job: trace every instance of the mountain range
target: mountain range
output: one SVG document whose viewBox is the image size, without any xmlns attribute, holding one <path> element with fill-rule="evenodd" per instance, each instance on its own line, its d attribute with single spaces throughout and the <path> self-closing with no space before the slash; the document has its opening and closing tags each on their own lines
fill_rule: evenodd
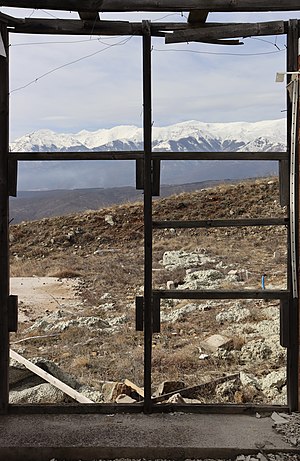
<svg viewBox="0 0 300 461">
<path fill-rule="evenodd" d="M 196 121 L 188 121 L 164 127 L 153 127 L 153 151 L 188 152 L 194 151 L 215 152 L 286 151 L 286 124 L 284 119 L 255 122 L 207 123 Z M 18 190 L 42 190 L 119 187 L 135 185 L 135 161 L 56 161 L 46 162 L 19 162 Z M 84 130 L 76 134 L 56 133 L 50 130 L 39 130 L 23 136 L 11 143 L 10 150 L 16 152 L 28 151 L 35 152 L 47 152 L 131 150 L 143 150 L 143 129 L 135 126 L 118 126 L 108 129 L 102 129 L 92 132 Z M 269 161 L 262 162 L 248 161 L 162 161 L 162 184 L 180 184 L 210 180 L 239 179 L 277 173 L 277 163 Z"/>
</svg>

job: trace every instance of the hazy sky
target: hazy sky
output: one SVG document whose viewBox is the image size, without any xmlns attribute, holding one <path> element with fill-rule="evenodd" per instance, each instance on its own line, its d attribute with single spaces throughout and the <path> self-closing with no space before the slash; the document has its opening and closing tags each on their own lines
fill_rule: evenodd
<svg viewBox="0 0 300 461">
<path fill-rule="evenodd" d="M 11 139 L 41 128 L 47 128 L 62 132 L 76 132 L 83 129 L 92 130 L 122 124 L 142 125 L 141 37 L 116 37 L 40 36 L 11 34 Z M 156 126 L 169 124 L 192 119 L 211 122 L 240 121 L 254 121 L 284 117 L 285 101 L 285 85 L 275 83 L 275 73 L 285 69 L 285 36 L 244 39 L 244 46 L 217 46 L 193 43 L 189 44 L 165 45 L 163 39 L 153 39 L 153 121 Z M 295 18 L 299 17 L 300 13 L 257 14 L 210 14 L 209 21 L 262 21 Z M 73 18 L 78 16 L 74 13 L 46 12 L 31 10 L 22 10 L 22 15 L 34 17 L 49 17 L 49 13 L 55 16 Z M 168 14 L 145 14 L 126 15 L 126 19 L 158 19 Z M 163 19 L 172 21 L 183 20 L 180 14 L 173 14 Z M 17 16 L 19 12 L 13 9 L 1 8 L 2 12 Z M 22 89 L 14 91 L 26 85 L 32 81 L 36 82 Z M 105 14 L 105 20 L 116 16 Z M 65 65 L 80 59 L 77 63 Z M 49 72 L 44 78 L 37 78 Z M 51 71 L 61 66 L 65 66 L 55 71 Z"/>
</svg>

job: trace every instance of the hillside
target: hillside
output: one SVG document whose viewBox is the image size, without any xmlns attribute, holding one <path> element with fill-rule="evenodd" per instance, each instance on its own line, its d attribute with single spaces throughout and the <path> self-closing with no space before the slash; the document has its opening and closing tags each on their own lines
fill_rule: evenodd
<svg viewBox="0 0 300 461">
<path fill-rule="evenodd" d="M 10 197 L 10 218 L 15 225 L 23 221 L 31 221 L 41 219 L 47 217 L 60 216 L 90 210 L 98 210 L 107 206 L 118 205 L 122 203 L 135 202 L 143 199 L 142 191 L 136 189 L 135 187 L 127 186 L 128 187 L 100 188 L 95 189 L 91 188 L 85 189 L 37 191 L 19 191 L 17 197 Z M 197 190 L 215 185 L 221 181 L 211 181 L 174 185 L 161 185 L 160 196 L 163 197 L 182 192 Z"/>
<path fill-rule="evenodd" d="M 143 209 L 139 202 L 61 217 L 51 218 L 11 226 L 12 276 L 52 276 L 62 278 L 76 278 L 78 299 L 71 310 L 58 303 L 56 312 L 41 312 L 22 325 L 12 341 L 27 340 L 16 344 L 17 350 L 27 357 L 43 357 L 54 361 L 84 384 L 89 384 L 100 392 L 105 381 L 128 379 L 142 386 L 143 360 L 143 335 L 134 331 L 134 297 L 143 293 Z M 242 370 L 248 376 L 252 376 L 251 386 L 235 382 L 227 390 L 225 385 L 216 392 L 197 397 L 202 401 L 232 401 L 281 402 L 285 397 L 285 350 L 279 344 L 279 306 L 277 302 L 247 301 L 220 301 L 194 302 L 166 300 L 162 305 L 162 333 L 154 336 L 153 359 L 153 389 L 164 379 L 183 381 L 188 386 Z M 266 274 L 266 287 L 284 288 L 286 283 L 286 229 L 282 226 L 274 228 L 163 230 L 154 232 L 154 284 L 156 288 L 165 288 L 170 283 L 181 288 L 260 288 L 261 274 Z M 276 177 L 221 185 L 214 188 L 175 195 L 154 201 L 154 219 L 198 219 L 285 216 L 285 210 L 279 206 L 278 183 Z M 217 332 L 230 339 L 230 346 L 208 353 L 202 342 Z M 263 384 L 272 372 L 282 384 L 264 390 Z M 22 305 L 21 309 L 30 316 L 30 305 Z"/>
</svg>

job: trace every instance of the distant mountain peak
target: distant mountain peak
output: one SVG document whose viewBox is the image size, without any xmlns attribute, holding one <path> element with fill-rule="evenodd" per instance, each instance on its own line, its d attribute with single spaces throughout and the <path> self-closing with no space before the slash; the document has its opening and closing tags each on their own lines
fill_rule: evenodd
<svg viewBox="0 0 300 461">
<path fill-rule="evenodd" d="M 207 123 L 193 120 L 162 127 L 153 126 L 153 151 L 176 152 L 256 152 L 286 151 L 286 123 L 284 119 L 255 122 Z M 101 162 L 75 161 L 62 162 L 37 162 L 20 162 L 19 190 L 38 190 L 84 188 L 96 188 L 134 185 L 135 177 L 134 168 L 136 163 L 128 161 Z M 59 133 L 46 129 L 39 130 L 23 136 L 11 143 L 11 150 L 17 152 L 28 151 L 35 152 L 102 151 L 143 150 L 143 131 L 141 127 L 121 125 L 107 129 L 92 131 L 83 130 L 77 133 Z M 199 181 L 253 177 L 276 173 L 277 162 L 267 162 L 204 161 L 182 161 L 162 162 L 162 172 L 161 181 L 165 184 L 180 184 Z"/>
<path fill-rule="evenodd" d="M 226 150 L 230 150 L 230 142 L 234 145 L 241 143 L 246 146 L 260 139 L 269 141 L 267 143 L 285 145 L 286 129 L 285 119 L 255 122 L 207 123 L 193 120 L 162 127 L 152 127 L 154 149 L 171 150 L 171 144 L 173 150 L 202 150 L 202 143 L 206 150 L 223 150 L 222 146 L 226 145 Z M 83 130 L 77 133 L 57 133 L 48 129 L 41 129 L 16 139 L 11 145 L 11 151 L 66 151 L 75 149 L 90 150 L 140 150 L 143 137 L 143 128 L 131 125 L 122 125 L 106 129 L 100 129 L 96 131 Z M 184 140 L 189 140 L 185 149 Z M 176 148 L 176 143 L 181 145 Z"/>
</svg>

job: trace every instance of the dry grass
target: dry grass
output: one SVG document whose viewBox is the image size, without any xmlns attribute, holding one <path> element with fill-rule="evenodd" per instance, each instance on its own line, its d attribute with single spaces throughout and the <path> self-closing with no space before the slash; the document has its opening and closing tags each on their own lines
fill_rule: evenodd
<svg viewBox="0 0 300 461">
<path fill-rule="evenodd" d="M 118 207 L 59 218 L 44 219 L 40 222 L 26 223 L 11 227 L 11 276 L 49 275 L 57 277 L 80 277 L 81 283 L 82 311 L 79 315 L 91 315 L 106 319 L 126 314 L 128 320 L 113 332 L 109 332 L 73 327 L 46 341 L 37 339 L 22 345 L 21 352 L 27 357 L 44 356 L 57 362 L 62 368 L 78 377 L 82 382 L 99 388 L 101 381 L 129 379 L 139 385 L 143 386 L 143 334 L 135 332 L 134 308 L 135 296 L 143 294 L 143 232 L 142 207 L 138 204 L 128 204 Z M 231 269 L 248 271 L 249 279 L 241 282 L 239 287 L 260 288 L 261 273 L 268 273 L 267 283 L 275 287 L 283 284 L 286 262 L 286 230 L 282 228 L 257 228 L 222 229 L 158 230 L 154 232 L 154 265 L 153 282 L 155 287 L 165 287 L 168 280 L 181 284 L 185 276 L 185 269 L 178 269 L 172 272 L 165 270 L 160 263 L 164 252 L 168 250 L 203 251 Z M 162 325 L 162 334 L 154 336 L 153 349 L 153 386 L 166 379 L 176 379 L 184 381 L 188 385 L 193 385 L 225 372 L 235 372 L 242 366 L 233 354 L 225 360 L 211 356 L 208 360 L 199 360 L 199 343 L 212 333 L 225 331 L 227 327 L 217 324 L 215 318 L 217 313 L 225 308 L 221 301 L 209 311 L 192 313 L 178 322 Z M 278 205 L 278 187 L 276 183 L 269 184 L 267 179 L 233 185 L 228 185 L 201 192 L 188 193 L 154 201 L 154 219 L 198 219 L 281 216 L 286 212 Z M 253 333 L 250 326 L 245 336 L 233 331 L 233 350 L 238 352 Z M 255 301 L 251 307 L 252 316 L 249 322 L 258 322 L 264 318 L 263 309 Z M 254 397 L 245 391 L 243 395 L 236 394 L 231 397 L 235 401 L 245 402 Z M 111 226 L 104 220 L 105 214 L 112 214 L 115 225 Z M 14 339 L 20 339 L 27 334 L 22 327 Z M 224 282 L 221 288 L 234 288 L 234 283 Z M 186 300 L 172 307 L 170 311 L 185 306 Z M 256 363 L 248 364 L 248 370 L 255 369 Z M 215 268 L 214 264 L 209 263 L 204 269 Z M 43 333 L 42 329 L 31 334 Z"/>
</svg>

